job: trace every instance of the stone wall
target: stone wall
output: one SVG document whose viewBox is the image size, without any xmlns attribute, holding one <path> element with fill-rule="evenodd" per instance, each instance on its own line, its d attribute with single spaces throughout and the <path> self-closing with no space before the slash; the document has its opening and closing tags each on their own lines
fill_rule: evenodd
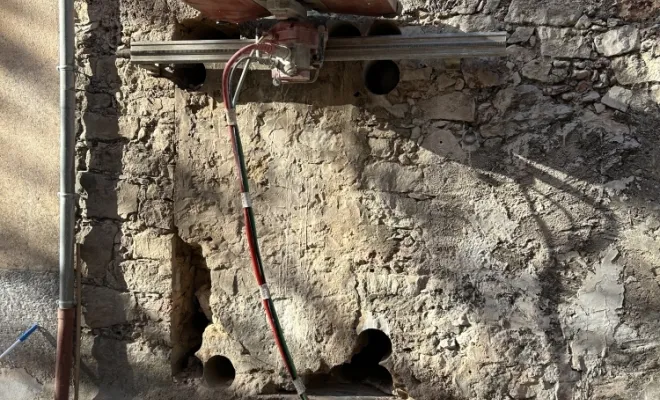
<svg viewBox="0 0 660 400">
<path fill-rule="evenodd" d="M 363 88 L 361 63 L 326 65 L 316 85 L 272 87 L 267 73 L 251 75 L 238 108 L 266 271 L 292 355 L 310 387 L 318 391 L 344 389 L 351 380 L 364 384 L 357 392 L 393 390 L 399 397 L 421 399 L 649 399 L 659 397 L 658 336 L 660 243 L 658 152 L 660 52 L 657 2 L 489 0 L 425 1 L 407 1 L 398 22 L 404 33 L 501 30 L 510 32 L 506 59 L 426 60 L 399 63 L 403 80 L 386 96 L 373 96 Z M 114 56 L 117 48 L 134 40 L 168 40 L 194 24 L 195 13 L 172 0 L 133 1 L 97 0 L 77 3 L 80 119 L 79 178 L 82 210 L 79 228 L 85 266 L 84 392 L 93 399 L 253 397 L 265 393 L 277 398 L 292 390 L 264 320 L 242 233 L 239 199 L 220 95 L 220 71 L 210 69 L 202 91 L 185 91 Z"/>
</svg>

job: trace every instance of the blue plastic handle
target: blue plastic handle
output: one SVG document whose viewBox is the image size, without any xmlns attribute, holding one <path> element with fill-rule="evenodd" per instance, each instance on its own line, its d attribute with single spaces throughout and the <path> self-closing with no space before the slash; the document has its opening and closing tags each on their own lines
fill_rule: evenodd
<svg viewBox="0 0 660 400">
<path fill-rule="evenodd" d="M 19 337 L 19 341 L 23 342 L 24 341 L 33 333 L 38 329 L 38 324 L 35 324 L 26 331 Z"/>
</svg>

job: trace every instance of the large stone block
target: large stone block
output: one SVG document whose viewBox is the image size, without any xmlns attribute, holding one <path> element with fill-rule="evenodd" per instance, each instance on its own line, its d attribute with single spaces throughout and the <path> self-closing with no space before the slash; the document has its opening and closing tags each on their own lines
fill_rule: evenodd
<svg viewBox="0 0 660 400">
<path fill-rule="evenodd" d="M 83 134 L 85 139 L 90 140 L 112 140 L 119 139 L 119 125 L 117 116 L 110 116 L 92 112 L 86 112 L 83 116 L 82 120 L 83 124 Z"/>
<path fill-rule="evenodd" d="M 118 219 L 117 208 L 117 202 L 116 181 L 113 179 L 104 175 L 88 172 L 83 172 L 79 174 L 79 182 L 86 195 L 84 203 L 86 216 L 92 218 L 107 218 Z"/>
<path fill-rule="evenodd" d="M 126 323 L 133 320 L 137 317 L 136 302 L 134 296 L 130 293 L 120 292 L 109 288 L 85 285 L 83 288 L 83 298 L 82 298 L 84 309 L 83 313 L 85 324 L 91 328 L 103 328 Z"/>
<path fill-rule="evenodd" d="M 565 58 L 590 58 L 591 54 L 591 41 L 586 37 L 582 36 L 581 32 L 576 30 L 565 28 L 539 27 L 537 30 L 541 43 L 541 52 L 543 56 Z"/>
<path fill-rule="evenodd" d="M 110 262 L 112 261 L 114 252 L 114 245 L 119 231 L 118 226 L 111 222 L 96 223 L 82 229 L 83 235 L 80 251 L 82 261 L 85 263 L 87 278 L 99 283 L 103 282 L 109 270 Z"/>
<path fill-rule="evenodd" d="M 624 112 L 628 110 L 630 102 L 632 98 L 633 94 L 630 90 L 623 88 L 619 86 L 615 86 L 610 89 L 606 95 L 602 98 L 601 102 L 606 105 L 610 107 Z"/>
<path fill-rule="evenodd" d="M 419 103 L 419 108 L 424 111 L 425 116 L 430 119 L 452 120 L 459 121 L 467 121 L 472 122 L 475 118 L 475 100 L 470 96 L 461 92 L 451 93 L 437 96 Z"/>
<path fill-rule="evenodd" d="M 612 69 L 614 70 L 617 80 L 620 84 L 629 85 L 648 82 L 660 82 L 660 58 L 654 58 L 651 53 L 642 53 L 615 58 L 612 63 Z"/>
<path fill-rule="evenodd" d="M 550 72 L 552 68 L 552 63 L 550 59 L 546 58 L 540 58 L 529 62 L 524 65 L 521 71 L 522 76 L 526 77 L 526 78 L 542 82 L 551 82 Z"/>
<path fill-rule="evenodd" d="M 596 47 L 598 52 L 608 57 L 615 56 L 631 52 L 639 48 L 640 44 L 640 40 L 639 29 L 631 25 L 627 25 L 611 30 L 596 37 L 595 40 Z"/>
<path fill-rule="evenodd" d="M 141 143 L 131 143 L 125 147 L 124 155 L 122 162 L 124 166 L 123 174 L 136 177 L 148 177 L 167 176 L 168 172 L 168 158 L 165 154 L 155 152 Z"/>
<path fill-rule="evenodd" d="M 161 200 L 146 200 L 141 204 L 139 217 L 149 227 L 164 229 L 171 229 L 173 226 L 173 204 L 171 201 Z"/>
<path fill-rule="evenodd" d="M 574 26 L 577 21 L 583 13 L 584 5 L 580 3 L 573 2 L 565 0 L 550 0 L 541 2 L 525 0 L 513 0 L 509 7 L 508 13 L 505 18 L 505 22 L 511 23 L 562 26 Z"/>
<path fill-rule="evenodd" d="M 135 258 L 140 258 L 160 260 L 169 260 L 173 259 L 175 250 L 175 236 L 172 234 L 160 235 L 156 232 L 152 230 L 148 230 L 137 234 L 133 237 L 133 254 Z"/>
<path fill-rule="evenodd" d="M 172 263 L 168 260 L 149 260 L 143 259 L 141 260 L 128 260 L 121 263 L 119 267 L 120 276 L 118 278 L 123 281 L 124 287 L 126 290 L 150 293 L 158 293 L 165 294 L 171 292 L 172 288 Z"/>
<path fill-rule="evenodd" d="M 120 181 L 117 185 L 117 204 L 118 214 L 123 217 L 127 216 L 138 211 L 138 197 L 140 186 L 132 184 L 126 181 Z"/>
<path fill-rule="evenodd" d="M 98 142 L 89 144 L 87 155 L 87 168 L 92 171 L 106 172 L 115 175 L 121 174 L 122 166 L 122 157 L 123 145 L 120 143 L 111 143 Z"/>
</svg>

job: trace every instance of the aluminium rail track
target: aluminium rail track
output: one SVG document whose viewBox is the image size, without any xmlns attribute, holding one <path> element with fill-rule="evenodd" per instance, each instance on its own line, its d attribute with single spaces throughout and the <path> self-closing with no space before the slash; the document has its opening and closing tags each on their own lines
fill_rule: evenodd
<svg viewBox="0 0 660 400">
<path fill-rule="evenodd" d="M 506 55 L 506 32 L 489 32 L 487 33 L 454 33 L 413 36 L 402 36 L 398 35 L 345 38 L 330 38 L 325 49 L 325 62 L 347 61 L 395 60 L 410 59 L 456 58 L 500 56 Z M 150 42 L 134 42 L 129 49 L 122 51 L 122 55 L 129 56 L 132 62 L 138 64 L 183 64 L 206 63 L 226 63 L 233 54 L 241 48 L 255 42 L 254 40 L 193 40 Z"/>
</svg>

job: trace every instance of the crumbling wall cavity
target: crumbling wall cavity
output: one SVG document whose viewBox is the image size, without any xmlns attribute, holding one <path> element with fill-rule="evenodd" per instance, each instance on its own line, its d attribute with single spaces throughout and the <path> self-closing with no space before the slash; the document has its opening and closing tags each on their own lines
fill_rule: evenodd
<svg viewBox="0 0 660 400">
<path fill-rule="evenodd" d="M 201 373 L 202 364 L 195 354 L 201 347 L 203 333 L 207 326 L 212 323 L 213 317 L 209 304 L 211 292 L 211 283 L 210 272 L 202 255 L 200 246 L 191 246 L 180 240 L 177 243 L 177 250 L 173 272 L 172 307 L 172 354 L 171 358 L 173 374 L 188 377 L 198 377 Z"/>
</svg>

